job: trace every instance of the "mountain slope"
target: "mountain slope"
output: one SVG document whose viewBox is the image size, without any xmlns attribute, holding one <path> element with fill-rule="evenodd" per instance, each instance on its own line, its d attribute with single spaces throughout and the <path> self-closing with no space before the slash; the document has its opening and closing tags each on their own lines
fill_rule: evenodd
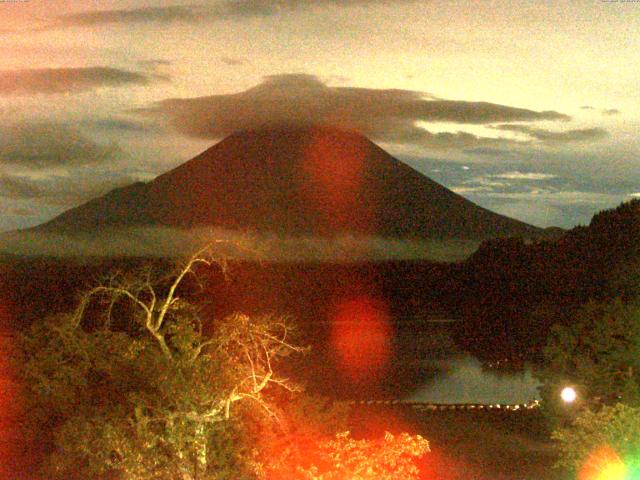
<svg viewBox="0 0 640 480">
<path fill-rule="evenodd" d="M 138 226 L 165 226 L 185 228 L 206 226 L 298 236 L 302 235 L 327 236 L 339 234 L 357 234 L 409 238 L 454 238 L 478 240 L 506 236 L 536 237 L 542 235 L 541 229 L 491 212 L 478 206 L 445 188 L 396 159 L 361 135 L 329 128 L 292 128 L 241 132 L 230 136 L 189 161 L 147 183 L 138 183 L 116 190 L 68 211 L 35 229 L 39 231 L 67 232 L 90 231 L 107 227 Z"/>
</svg>

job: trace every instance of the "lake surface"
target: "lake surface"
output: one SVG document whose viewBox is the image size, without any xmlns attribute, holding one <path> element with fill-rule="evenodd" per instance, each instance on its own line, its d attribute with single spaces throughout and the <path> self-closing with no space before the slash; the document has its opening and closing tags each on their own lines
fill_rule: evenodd
<svg viewBox="0 0 640 480">
<path fill-rule="evenodd" d="M 368 361 L 384 357 L 385 349 L 384 332 L 377 332 L 367 324 L 363 327 L 354 322 L 353 332 L 346 327 L 351 323 L 345 320 L 340 326 L 348 336 L 338 335 L 341 345 L 348 355 L 338 348 L 332 348 L 331 338 L 318 335 L 312 357 L 303 369 L 302 377 L 321 393 L 332 391 L 340 398 L 369 400 L 382 397 L 406 401 L 453 404 L 462 403 L 501 404 L 524 404 L 540 399 L 538 391 L 539 381 L 533 377 L 531 367 L 526 365 L 520 370 L 488 367 L 475 357 L 461 349 L 455 342 L 452 335 L 452 327 L 456 321 L 442 318 L 436 320 L 391 322 L 392 354 L 388 361 L 389 370 L 378 377 L 374 375 L 369 376 Z M 359 376 L 350 374 L 349 365 Z"/>
<path fill-rule="evenodd" d="M 413 401 L 439 403 L 455 403 L 516 404 L 526 403 L 540 398 L 537 388 L 540 384 L 532 375 L 530 367 L 526 366 L 523 372 L 504 372 L 483 368 L 482 363 L 471 355 L 463 354 L 450 358 L 441 360 L 433 363 L 433 367 L 439 370 L 437 375 L 418 388 L 404 400 Z"/>
</svg>

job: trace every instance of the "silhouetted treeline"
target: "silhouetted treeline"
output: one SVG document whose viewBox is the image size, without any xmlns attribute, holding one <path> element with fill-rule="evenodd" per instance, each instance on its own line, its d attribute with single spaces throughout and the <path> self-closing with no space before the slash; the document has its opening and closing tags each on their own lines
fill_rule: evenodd
<svg viewBox="0 0 640 480">
<path fill-rule="evenodd" d="M 557 240 L 528 244 L 520 239 L 501 239 L 484 242 L 454 275 L 459 286 L 458 297 L 448 306 L 467 320 L 460 323 L 457 338 L 466 347 L 484 356 L 503 355 L 535 359 L 546 339 L 546 334 L 552 324 L 570 322 L 575 309 L 590 299 L 605 301 L 615 298 L 630 299 L 640 294 L 640 200 L 633 199 L 614 209 L 601 212 L 594 216 L 589 226 L 579 226 L 567 232 Z"/>
<path fill-rule="evenodd" d="M 511 358 L 536 359 L 551 324 L 569 322 L 575 309 L 590 299 L 631 298 L 640 291 L 640 200 L 634 200 L 595 215 L 589 226 L 576 227 L 557 239 L 527 243 L 520 239 L 486 240 L 466 262 L 449 264 L 423 261 L 399 261 L 343 264 L 323 263 L 231 263 L 227 280 L 217 268 L 211 271 L 207 289 L 201 290 L 195 283 L 181 294 L 197 296 L 207 316 L 213 319 L 238 310 L 251 314 L 269 312 L 292 315 L 318 344 L 326 340 L 328 320 L 337 303 L 364 297 L 372 299 L 387 308 L 391 317 L 399 321 L 426 314 L 453 315 L 464 319 L 455 326 L 455 338 L 460 345 L 485 359 Z M 53 313 L 68 310 L 75 304 L 77 293 L 99 282 L 109 271 L 137 269 L 152 263 L 157 272 L 168 266 L 169 260 L 125 259 L 7 258 L 0 266 L 0 291 L 5 319 L 17 326 L 23 326 Z M 419 324 L 410 324 L 405 331 L 420 330 Z"/>
</svg>

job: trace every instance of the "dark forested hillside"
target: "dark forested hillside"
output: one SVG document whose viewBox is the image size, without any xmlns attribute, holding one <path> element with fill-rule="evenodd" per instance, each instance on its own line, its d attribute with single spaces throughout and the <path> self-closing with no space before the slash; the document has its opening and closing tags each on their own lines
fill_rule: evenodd
<svg viewBox="0 0 640 480">
<path fill-rule="evenodd" d="M 546 333 L 552 324 L 569 322 L 574 309 L 590 299 L 607 300 L 619 297 L 625 299 L 637 297 L 640 292 L 640 200 L 631 200 L 614 209 L 601 212 L 594 216 L 589 226 L 579 226 L 569 231 L 556 241 L 541 241 L 528 244 L 519 239 L 498 239 L 484 242 L 473 256 L 461 265 L 457 280 L 459 298 L 450 306 L 466 319 L 458 339 L 469 347 L 486 355 L 503 354 L 502 349 L 495 349 L 496 340 L 514 355 L 535 356 L 546 339 Z"/>
</svg>

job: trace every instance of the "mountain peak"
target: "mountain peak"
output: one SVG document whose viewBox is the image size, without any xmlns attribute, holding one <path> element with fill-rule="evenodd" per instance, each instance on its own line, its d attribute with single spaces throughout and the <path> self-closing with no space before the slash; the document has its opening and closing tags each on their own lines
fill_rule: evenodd
<svg viewBox="0 0 640 480">
<path fill-rule="evenodd" d="M 234 133 L 187 162 L 147 183 L 138 183 L 113 192 L 66 212 L 38 228 L 53 231 L 89 231 L 97 228 L 139 225 L 153 225 L 186 228 L 207 226 L 291 236 L 330 236 L 347 234 L 416 239 L 451 238 L 478 240 L 503 236 L 539 237 L 542 230 L 484 209 L 445 188 L 396 159 L 357 132 L 330 126 L 293 127 L 284 125 Z"/>
</svg>

